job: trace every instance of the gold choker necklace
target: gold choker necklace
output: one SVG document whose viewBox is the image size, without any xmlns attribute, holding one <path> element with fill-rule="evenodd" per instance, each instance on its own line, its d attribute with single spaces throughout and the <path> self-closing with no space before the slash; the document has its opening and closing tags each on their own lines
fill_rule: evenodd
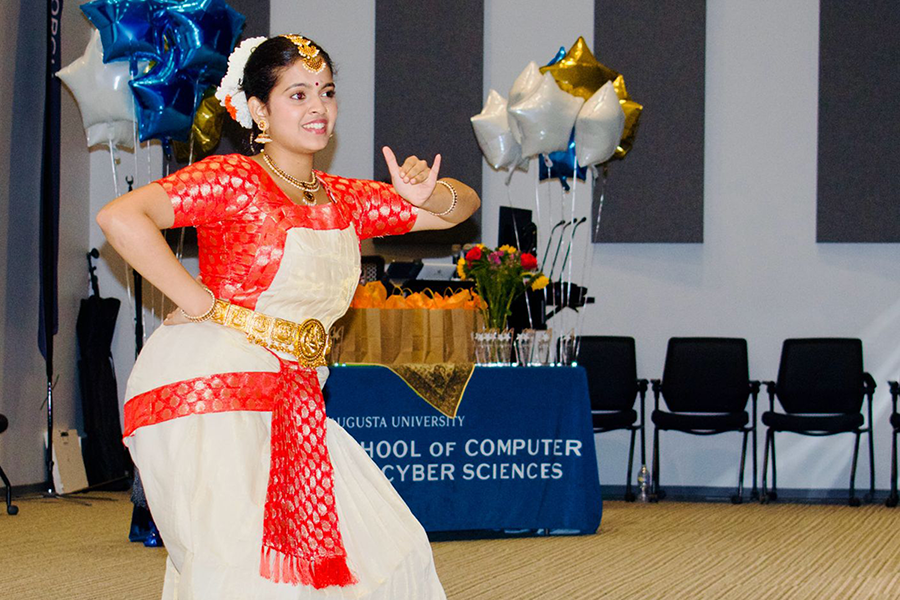
<svg viewBox="0 0 900 600">
<path fill-rule="evenodd" d="M 300 180 L 290 175 L 278 167 L 264 149 L 262 153 L 265 162 L 274 173 L 282 179 L 303 192 L 302 199 L 306 204 L 311 206 L 317 204 L 313 194 L 319 190 L 321 186 L 315 172 L 311 172 L 312 178 L 308 181 Z"/>
</svg>

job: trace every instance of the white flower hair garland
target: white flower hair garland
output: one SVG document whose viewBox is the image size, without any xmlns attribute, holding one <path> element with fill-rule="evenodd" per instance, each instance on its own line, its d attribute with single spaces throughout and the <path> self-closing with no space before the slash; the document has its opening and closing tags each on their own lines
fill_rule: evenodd
<svg viewBox="0 0 900 600">
<path fill-rule="evenodd" d="M 245 66 L 250 55 L 257 47 L 269 38 L 263 36 L 245 39 L 229 56 L 227 71 L 216 91 L 215 96 L 226 109 L 231 117 L 246 129 L 252 129 L 254 123 L 249 108 L 245 92 L 241 86 Z"/>
</svg>

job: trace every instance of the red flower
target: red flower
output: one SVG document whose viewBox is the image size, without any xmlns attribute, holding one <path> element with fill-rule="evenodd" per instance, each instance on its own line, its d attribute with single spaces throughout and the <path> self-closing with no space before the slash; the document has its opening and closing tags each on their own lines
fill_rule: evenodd
<svg viewBox="0 0 900 600">
<path fill-rule="evenodd" d="M 482 258 L 482 248 L 478 246 L 475 246 L 468 251 L 465 257 L 467 261 L 476 261 Z"/>
<path fill-rule="evenodd" d="M 522 267 L 526 270 L 532 270 L 537 268 L 538 264 L 536 258 L 532 254 L 528 253 L 523 253 L 520 258 L 520 262 Z"/>
<path fill-rule="evenodd" d="M 228 113 L 232 119 L 237 119 L 237 114 L 236 107 L 233 105 L 230 94 L 224 98 L 225 100 L 224 105 Z"/>
</svg>

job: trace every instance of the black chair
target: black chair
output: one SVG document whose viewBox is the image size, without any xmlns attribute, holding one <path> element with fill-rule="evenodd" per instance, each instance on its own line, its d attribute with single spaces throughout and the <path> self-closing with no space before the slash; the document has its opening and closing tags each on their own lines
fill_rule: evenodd
<svg viewBox="0 0 900 600">
<path fill-rule="evenodd" d="M 634 338 L 607 336 L 580 336 L 577 345 L 577 362 L 586 369 L 591 403 L 593 431 L 597 433 L 626 429 L 631 432 L 626 481 L 625 500 L 635 501 L 635 495 L 632 490 L 632 474 L 636 431 L 640 433 L 641 464 L 646 464 L 645 449 L 645 398 L 649 382 L 645 379 L 638 379 L 637 374 Z M 633 407 L 638 395 L 640 393 L 640 417 Z"/>
<path fill-rule="evenodd" d="M 898 397 L 900 397 L 900 384 L 896 381 L 890 381 L 889 383 L 892 400 L 892 413 L 890 416 L 890 423 L 893 429 L 892 442 L 891 486 L 890 493 L 886 501 L 886 506 L 892 508 L 897 506 L 900 499 L 898 496 L 898 454 L 897 450 L 898 438 L 898 433 L 900 433 L 900 413 L 898 413 Z"/>
<path fill-rule="evenodd" d="M 855 480 L 861 433 L 869 433 L 870 489 L 865 498 L 872 500 L 875 491 L 874 449 L 872 431 L 872 401 L 876 384 L 873 378 L 863 369 L 863 350 L 861 340 L 848 338 L 807 338 L 784 340 L 777 382 L 766 382 L 771 409 L 762 415 L 762 421 L 767 427 L 764 457 L 761 502 L 777 500 L 777 476 L 775 446 L 775 432 L 788 432 L 811 436 L 827 436 L 843 433 L 855 433 L 855 440 L 850 479 L 849 502 L 850 506 L 859 506 L 860 502 L 855 493 Z M 772 491 L 767 486 L 769 447 L 772 451 Z M 863 419 L 862 408 L 864 396 L 868 398 L 868 420 Z M 785 413 L 775 413 L 774 402 L 776 395 Z"/>
<path fill-rule="evenodd" d="M 0 479 L 2 479 L 6 489 L 6 497 L 7 513 L 10 515 L 16 515 L 18 512 L 18 507 L 12 504 L 12 493 L 10 481 L 1 467 L 0 468 Z M 8 420 L 5 415 L 0 414 L 0 435 L 8 428 Z"/>
<path fill-rule="evenodd" d="M 653 451 L 653 492 L 656 499 L 665 498 L 665 492 L 659 488 L 659 431 L 671 430 L 696 435 L 712 435 L 729 432 L 743 432 L 737 493 L 730 498 L 736 504 L 743 502 L 743 484 L 748 434 L 752 433 L 753 449 L 753 485 L 751 497 L 757 498 L 756 417 L 757 399 L 761 383 L 749 379 L 747 341 L 740 338 L 671 338 L 668 343 L 663 379 L 651 381 L 655 399 L 655 408 L 651 417 L 655 425 Z M 752 397 L 752 421 L 746 410 L 748 400 Z M 659 409 L 660 395 L 664 398 L 668 411 Z"/>
</svg>

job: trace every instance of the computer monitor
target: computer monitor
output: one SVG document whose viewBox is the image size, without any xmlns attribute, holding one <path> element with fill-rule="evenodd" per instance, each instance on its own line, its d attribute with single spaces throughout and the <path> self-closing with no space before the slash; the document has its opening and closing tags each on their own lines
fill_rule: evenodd
<svg viewBox="0 0 900 600">
<path fill-rule="evenodd" d="M 512 245 L 524 252 L 529 252 L 536 255 L 536 227 L 532 220 L 532 210 L 501 206 L 499 214 L 498 245 Z"/>
</svg>

